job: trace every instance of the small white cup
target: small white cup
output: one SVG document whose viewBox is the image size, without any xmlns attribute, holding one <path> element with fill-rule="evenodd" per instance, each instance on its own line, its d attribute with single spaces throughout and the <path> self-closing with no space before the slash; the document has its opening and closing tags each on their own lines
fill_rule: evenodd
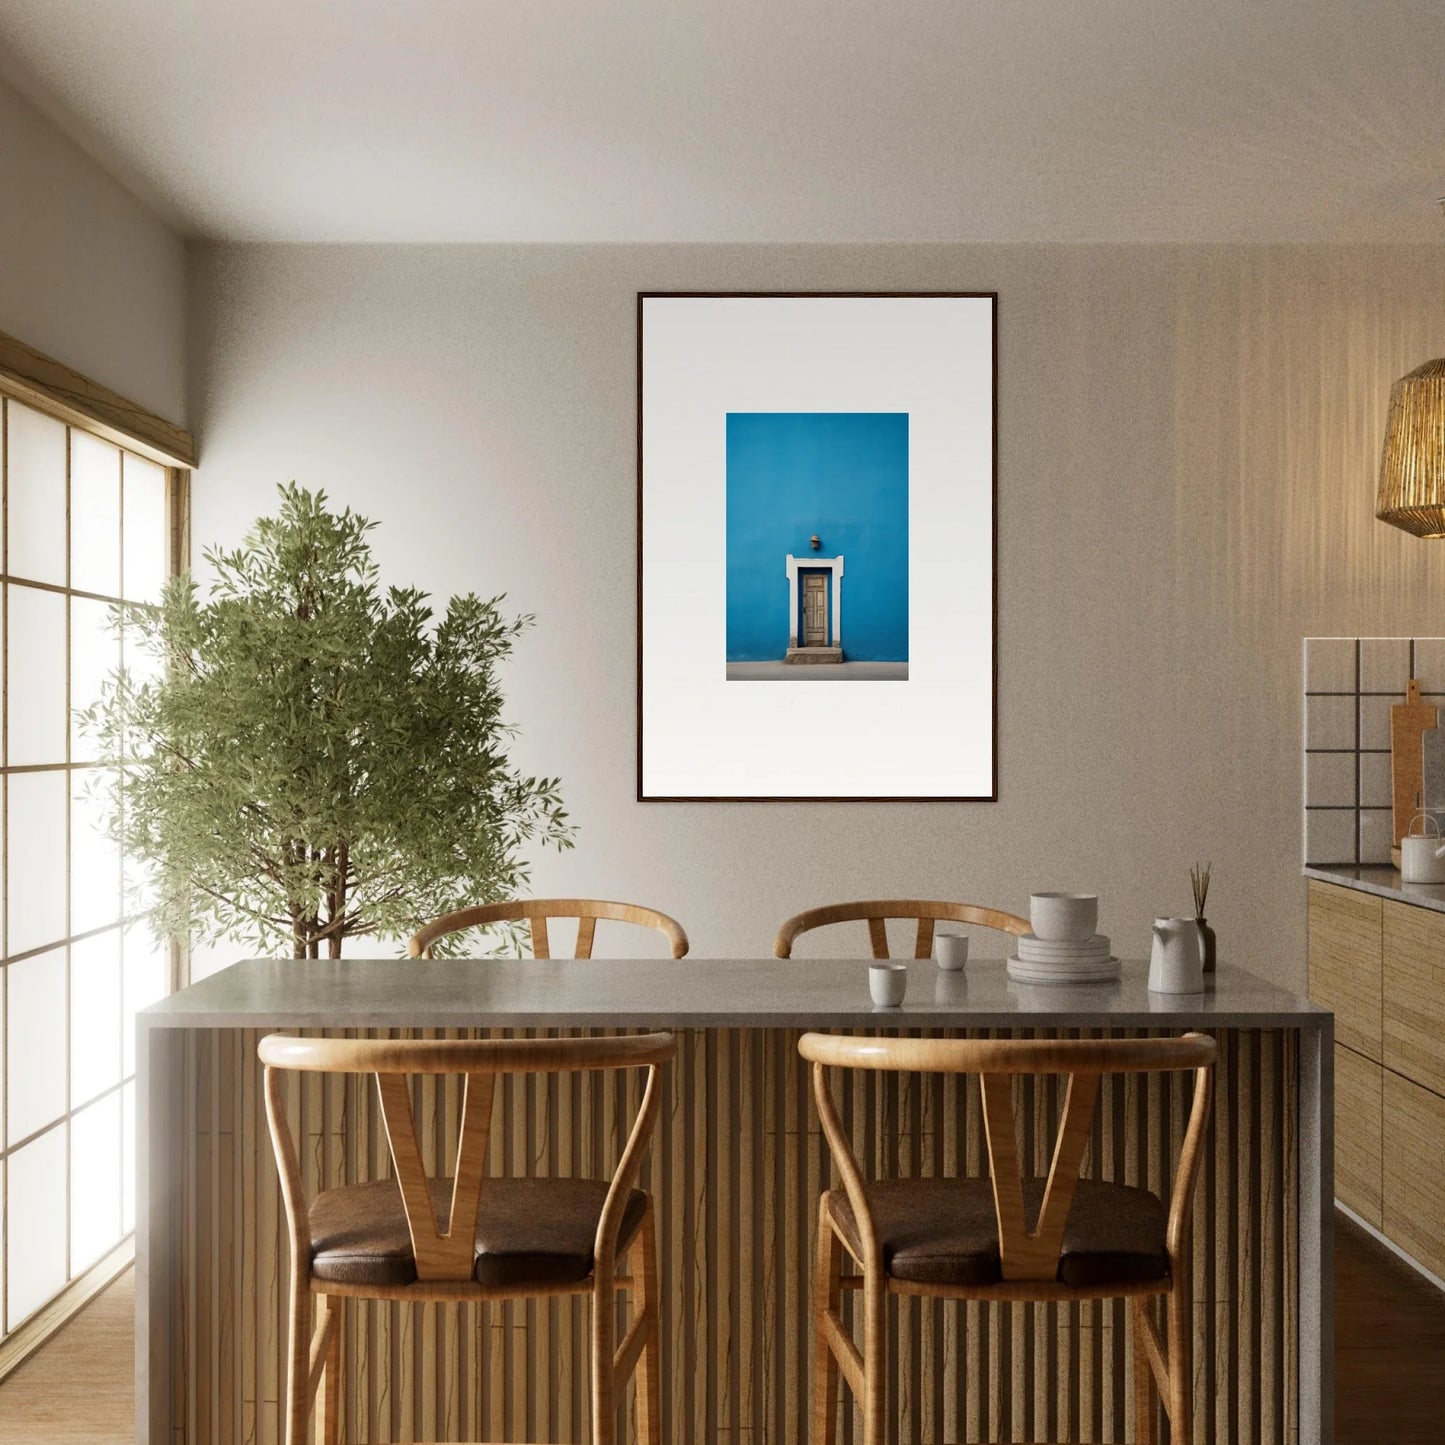
<svg viewBox="0 0 1445 1445">
<path fill-rule="evenodd" d="M 962 970 L 965 966 L 968 958 L 969 939 L 967 935 L 940 933 L 935 936 L 934 953 L 939 970 L 952 971 Z"/>
<path fill-rule="evenodd" d="M 1030 919 L 1034 936 L 1042 940 L 1059 941 L 1080 941 L 1092 938 L 1097 930 L 1098 895 L 1067 892 L 1038 892 L 1030 895 Z"/>
<path fill-rule="evenodd" d="M 883 1007 L 899 1007 L 904 1000 L 908 979 L 908 965 L 902 962 L 879 961 L 869 964 L 869 980 L 870 992 L 875 1005 Z"/>
</svg>

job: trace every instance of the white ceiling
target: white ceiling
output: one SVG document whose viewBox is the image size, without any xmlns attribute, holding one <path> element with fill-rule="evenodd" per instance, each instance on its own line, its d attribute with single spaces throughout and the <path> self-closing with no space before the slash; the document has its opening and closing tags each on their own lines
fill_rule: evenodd
<svg viewBox="0 0 1445 1445">
<path fill-rule="evenodd" d="M 1445 193 L 1445 0 L 506 0 L 5 0 L 0 9 L 0 72 L 185 232 L 209 237 L 269 241 L 931 241 L 935 240 L 1248 241 L 1445 241 L 1434 198 Z"/>
</svg>

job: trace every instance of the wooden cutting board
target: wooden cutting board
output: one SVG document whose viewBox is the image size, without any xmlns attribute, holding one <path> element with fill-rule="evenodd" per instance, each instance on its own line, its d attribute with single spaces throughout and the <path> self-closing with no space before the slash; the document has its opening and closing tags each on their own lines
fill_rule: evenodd
<svg viewBox="0 0 1445 1445">
<path fill-rule="evenodd" d="M 1398 867 L 1400 839 L 1409 831 L 1410 821 L 1423 808 L 1423 735 L 1438 726 L 1438 708 L 1421 702 L 1419 682 L 1412 678 L 1407 683 L 1406 703 L 1392 706 L 1390 726 L 1392 783 L 1393 835 L 1392 859 Z"/>
</svg>

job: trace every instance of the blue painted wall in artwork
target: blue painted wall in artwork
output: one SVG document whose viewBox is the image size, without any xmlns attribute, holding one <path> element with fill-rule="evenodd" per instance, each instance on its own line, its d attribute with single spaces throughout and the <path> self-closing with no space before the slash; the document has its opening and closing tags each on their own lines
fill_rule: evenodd
<svg viewBox="0 0 1445 1445">
<path fill-rule="evenodd" d="M 733 661 L 781 660 L 789 643 L 786 557 L 845 557 L 842 587 L 842 641 L 846 661 L 906 661 L 908 657 L 908 417 L 906 413 L 729 413 L 726 418 L 727 520 L 727 660 Z M 816 531 L 822 545 L 813 554 L 809 539 Z"/>
</svg>

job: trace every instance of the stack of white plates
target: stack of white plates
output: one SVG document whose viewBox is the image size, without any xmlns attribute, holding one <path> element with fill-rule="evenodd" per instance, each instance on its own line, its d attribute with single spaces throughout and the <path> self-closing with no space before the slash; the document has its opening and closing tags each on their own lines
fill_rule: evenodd
<svg viewBox="0 0 1445 1445">
<path fill-rule="evenodd" d="M 1081 940 L 1043 940 L 1031 933 L 1018 936 L 1016 955 L 1007 959 L 1008 976 L 1021 982 L 1051 984 L 1106 981 L 1119 977 L 1119 960 L 1111 954 L 1111 943 L 1108 936 L 1100 934 Z"/>
</svg>

